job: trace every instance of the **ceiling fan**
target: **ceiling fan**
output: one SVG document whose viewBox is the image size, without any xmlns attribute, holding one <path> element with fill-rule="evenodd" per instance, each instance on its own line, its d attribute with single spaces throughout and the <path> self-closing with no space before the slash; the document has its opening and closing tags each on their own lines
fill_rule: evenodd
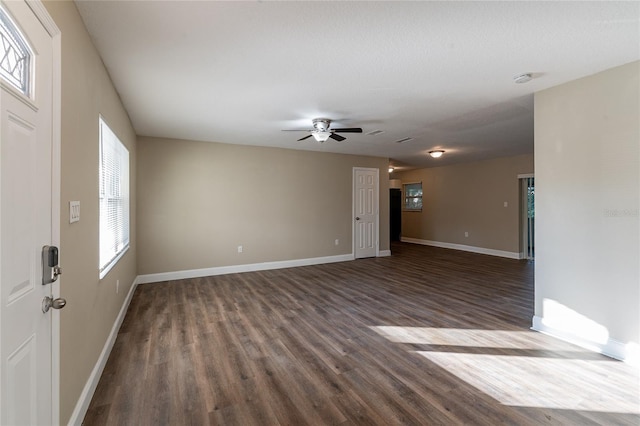
<svg viewBox="0 0 640 426">
<path fill-rule="evenodd" d="M 332 129 L 330 128 L 331 120 L 324 118 L 317 118 L 312 120 L 313 128 L 315 129 L 299 129 L 283 130 L 286 131 L 303 131 L 310 132 L 310 135 L 297 139 L 300 141 L 307 139 L 313 136 L 318 142 L 324 142 L 330 138 L 340 142 L 346 139 L 346 138 L 336 133 L 362 133 L 362 128 L 340 128 Z"/>
</svg>

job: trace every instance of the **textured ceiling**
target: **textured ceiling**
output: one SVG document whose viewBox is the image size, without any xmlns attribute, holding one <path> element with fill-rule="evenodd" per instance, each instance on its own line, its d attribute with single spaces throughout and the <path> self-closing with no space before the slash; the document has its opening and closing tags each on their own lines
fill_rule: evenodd
<svg viewBox="0 0 640 426">
<path fill-rule="evenodd" d="M 403 167 L 428 167 L 533 152 L 533 92 L 640 59 L 640 2 L 339 2 L 75 1 L 139 135 L 390 157 L 392 164 Z M 344 142 L 295 141 L 306 134 L 280 131 L 289 128 L 310 128 L 312 118 L 326 117 L 335 121 L 333 127 L 362 127 L 365 134 L 347 134 Z M 515 84 L 512 77 L 529 71 L 535 78 L 527 84 Z M 443 149 L 448 152 L 437 161 L 425 155 L 430 149 Z M 384 133 L 366 135 L 377 129 Z"/>
</svg>

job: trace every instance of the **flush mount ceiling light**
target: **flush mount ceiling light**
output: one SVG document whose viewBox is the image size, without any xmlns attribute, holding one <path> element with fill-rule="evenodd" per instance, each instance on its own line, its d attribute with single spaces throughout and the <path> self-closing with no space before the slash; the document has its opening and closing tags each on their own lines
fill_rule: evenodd
<svg viewBox="0 0 640 426">
<path fill-rule="evenodd" d="M 526 74 L 521 74 L 513 77 L 514 82 L 518 84 L 521 84 L 526 83 L 532 80 L 532 78 L 533 78 L 531 73 L 524 73 Z"/>
<path fill-rule="evenodd" d="M 443 155 L 445 151 L 443 150 L 431 150 L 433 151 L 429 151 L 429 155 L 434 158 L 438 158 L 442 156 Z"/>
<path fill-rule="evenodd" d="M 394 171 L 394 167 L 390 166 L 389 166 L 388 170 L 390 174 L 391 173 Z"/>
</svg>

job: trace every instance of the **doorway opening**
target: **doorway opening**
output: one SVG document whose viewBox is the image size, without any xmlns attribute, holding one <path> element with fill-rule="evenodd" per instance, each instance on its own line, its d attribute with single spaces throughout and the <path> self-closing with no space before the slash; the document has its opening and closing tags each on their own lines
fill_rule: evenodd
<svg viewBox="0 0 640 426">
<path fill-rule="evenodd" d="M 535 183 L 533 175 L 519 176 L 520 180 L 521 208 L 521 244 L 520 257 L 523 259 L 534 260 L 535 256 Z"/>
<path fill-rule="evenodd" d="M 402 190 L 397 188 L 390 188 L 390 242 L 400 241 L 401 235 L 401 227 L 402 205 Z"/>
</svg>

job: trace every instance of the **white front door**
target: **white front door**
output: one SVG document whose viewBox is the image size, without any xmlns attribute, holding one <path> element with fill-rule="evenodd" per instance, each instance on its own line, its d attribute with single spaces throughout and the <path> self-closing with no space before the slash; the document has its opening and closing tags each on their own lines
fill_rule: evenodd
<svg viewBox="0 0 640 426">
<path fill-rule="evenodd" d="M 58 423 L 52 416 L 52 309 L 43 314 L 42 300 L 53 293 L 52 284 L 43 285 L 42 247 L 54 244 L 54 229 L 58 233 L 58 215 L 54 213 L 54 188 L 52 155 L 53 145 L 52 117 L 53 89 L 53 39 L 25 1 L 0 2 L 2 22 L 0 52 L 2 72 L 0 76 L 0 258 L 0 425 L 32 425 Z"/>
<path fill-rule="evenodd" d="M 374 257 L 378 255 L 378 188 L 379 170 L 366 168 L 354 168 L 354 234 L 354 250 L 355 258 Z"/>
</svg>

